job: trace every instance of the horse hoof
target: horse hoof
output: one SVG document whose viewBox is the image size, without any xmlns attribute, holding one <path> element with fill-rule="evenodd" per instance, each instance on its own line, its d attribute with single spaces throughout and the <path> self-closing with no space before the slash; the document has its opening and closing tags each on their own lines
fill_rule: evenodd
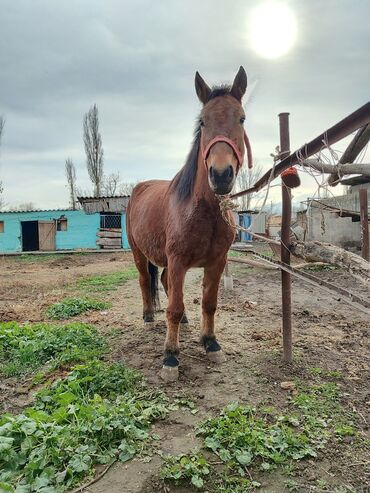
<svg viewBox="0 0 370 493">
<path fill-rule="evenodd" d="M 210 361 L 214 363 L 219 364 L 223 363 L 226 359 L 226 358 L 222 350 L 218 350 L 220 351 L 209 351 L 206 353 L 207 357 Z"/>
<path fill-rule="evenodd" d="M 161 377 L 164 382 L 173 382 L 178 380 L 179 373 L 178 366 L 169 366 L 163 365 L 161 372 Z"/>
<path fill-rule="evenodd" d="M 184 313 L 180 321 L 179 327 L 181 328 L 179 329 L 188 329 L 189 326 L 189 322 L 187 317 L 185 313 Z"/>
<path fill-rule="evenodd" d="M 144 322 L 144 328 L 147 329 L 153 329 L 155 326 L 155 322 L 151 321 L 152 322 Z"/>
</svg>

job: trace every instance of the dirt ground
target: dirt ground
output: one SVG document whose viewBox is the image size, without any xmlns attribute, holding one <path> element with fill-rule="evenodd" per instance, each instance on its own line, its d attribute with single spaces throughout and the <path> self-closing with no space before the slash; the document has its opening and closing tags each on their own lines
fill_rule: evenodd
<svg viewBox="0 0 370 493">
<path fill-rule="evenodd" d="M 177 383 L 164 385 L 159 376 L 165 332 L 165 311 L 158 313 L 155 329 L 143 329 L 141 297 L 137 280 L 129 281 L 115 291 L 93 295 L 110 301 L 113 308 L 100 312 L 93 312 L 75 319 L 95 324 L 104 333 L 111 334 L 112 358 L 142 371 L 150 384 L 161 388 L 170 396 L 184 396 L 193 400 L 200 411 L 195 415 L 186 410 L 173 412 L 167 419 L 155 425 L 155 432 L 160 436 L 159 447 L 165 454 L 186 453 L 198 445 L 193 426 L 205 417 L 218 413 L 221 408 L 233 401 L 255 405 L 263 404 L 285 409 L 289 406 L 289 391 L 280 389 L 280 382 L 298 379 L 308 382 L 313 378 L 309 368 L 320 368 L 326 371 L 338 370 L 343 375 L 338 381 L 344 397 L 344 406 L 356 414 L 356 425 L 361 435 L 369 437 L 370 379 L 369 336 L 370 320 L 354 308 L 299 280 L 293 280 L 294 363 L 284 365 L 281 358 L 281 327 L 280 272 L 249 268 L 232 263 L 231 268 L 234 279 L 234 290 L 225 292 L 221 286 L 217 316 L 218 339 L 228 359 L 223 365 L 215 366 L 206 359 L 199 343 L 201 279 L 201 269 L 191 270 L 186 277 L 185 301 L 190 327 L 181 333 L 180 377 Z M 48 306 L 73 292 L 76 281 L 82 277 L 119 271 L 132 264 L 130 253 L 104 254 L 62 255 L 35 259 L 12 257 L 1 257 L 0 320 L 21 322 L 46 320 L 45 311 Z M 354 438 L 347 437 L 341 442 L 329 443 L 314 461 L 307 460 L 299 463 L 295 479 L 299 484 L 298 492 L 341 491 L 370 491 L 370 449 L 357 446 Z M 91 493 L 159 493 L 158 473 L 161 463 L 159 457 L 155 456 L 149 463 L 137 459 L 125 464 L 117 464 L 98 482 L 86 490 Z M 330 280 L 366 297 L 369 291 L 349 274 L 337 270 L 314 273 L 319 277 Z M 262 485 L 261 492 L 277 493 L 288 491 L 284 483 L 287 478 L 276 472 L 254 476 Z M 1 387 L 2 401 L 14 407 L 19 397 L 11 382 L 3 381 Z M 171 493 L 185 493 L 188 489 L 172 487 Z M 162 309 L 166 306 L 165 294 L 161 290 Z M 327 489 L 320 489 L 320 481 L 326 481 Z"/>
</svg>

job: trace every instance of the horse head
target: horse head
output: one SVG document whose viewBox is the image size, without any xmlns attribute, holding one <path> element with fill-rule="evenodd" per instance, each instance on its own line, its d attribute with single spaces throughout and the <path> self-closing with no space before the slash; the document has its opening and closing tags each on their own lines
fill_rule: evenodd
<svg viewBox="0 0 370 493">
<path fill-rule="evenodd" d="M 200 143 L 200 149 L 207 172 L 209 185 L 215 194 L 222 195 L 228 194 L 232 189 L 244 158 L 245 148 L 244 143 L 247 147 L 248 161 L 250 168 L 252 163 L 249 142 L 244 129 L 245 114 L 241 102 L 247 87 L 247 74 L 241 66 L 231 87 L 221 87 L 212 90 L 197 71 L 195 77 L 195 86 L 198 97 L 203 104 L 200 116 L 200 128 L 201 132 Z"/>
</svg>

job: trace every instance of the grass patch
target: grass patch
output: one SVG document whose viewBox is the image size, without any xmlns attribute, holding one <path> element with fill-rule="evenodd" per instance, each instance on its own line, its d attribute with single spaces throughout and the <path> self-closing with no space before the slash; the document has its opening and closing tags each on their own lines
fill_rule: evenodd
<svg viewBox="0 0 370 493">
<path fill-rule="evenodd" d="M 251 477 L 256 472 L 261 474 L 278 468 L 294 470 L 294 463 L 303 459 L 316 457 L 318 450 L 324 448 L 329 440 L 338 440 L 356 433 L 351 414 L 345 412 L 341 406 L 339 388 L 335 383 L 325 383 L 320 385 L 308 386 L 298 385 L 299 391 L 291 400 L 291 411 L 288 415 L 275 414 L 273 409 L 262 408 L 258 409 L 236 403 L 228 405 L 218 416 L 206 420 L 197 429 L 197 434 L 202 437 L 202 448 L 199 452 L 165 459 L 161 474 L 162 479 L 189 482 L 196 488 L 202 488 L 204 484 L 211 491 L 234 493 L 248 492 L 260 484 Z M 221 464 L 221 468 L 213 468 L 212 463 Z M 216 462 L 208 458 L 217 455 Z"/>
<path fill-rule="evenodd" d="M 63 300 L 50 306 L 47 311 L 47 317 L 57 320 L 67 319 L 85 312 L 92 310 L 102 310 L 110 307 L 111 305 L 109 303 L 88 298 L 75 298 L 71 297 Z"/>
<path fill-rule="evenodd" d="M 149 427 L 153 421 L 164 417 L 167 412 L 166 402 L 162 394 L 149 392 L 140 374 L 120 364 L 109 364 L 94 360 L 88 364 L 76 366 L 66 378 L 58 380 L 36 394 L 34 405 L 18 415 L 4 415 L 0 417 L 0 490 L 21 493 L 36 491 L 47 493 L 64 492 L 80 483 L 85 477 L 92 474 L 96 464 L 108 464 L 116 460 L 127 461 L 144 448 L 145 441 L 149 438 Z"/>
<path fill-rule="evenodd" d="M 29 373 L 46 364 L 55 368 L 62 363 L 86 361 L 101 355 L 108 349 L 103 337 L 99 335 L 96 329 L 92 326 L 80 323 L 71 323 L 67 325 L 61 325 L 41 323 L 37 324 L 21 325 L 15 322 L 0 323 L 0 371 L 6 376 L 15 376 Z"/>
<path fill-rule="evenodd" d="M 81 279 L 77 282 L 78 287 L 88 291 L 102 292 L 115 290 L 129 280 L 138 278 L 138 273 L 136 267 L 129 267 L 122 271 L 104 275 L 87 277 Z"/>
<path fill-rule="evenodd" d="M 228 256 L 231 257 L 235 257 L 237 258 L 245 256 L 245 253 L 238 251 L 233 250 L 229 250 L 228 252 Z"/>
<path fill-rule="evenodd" d="M 343 378 L 343 373 L 339 370 L 337 370 L 327 371 L 319 367 L 312 367 L 308 369 L 308 370 L 310 374 L 316 377 L 326 377 L 332 379 L 339 379 Z"/>
<path fill-rule="evenodd" d="M 274 257 L 274 253 L 270 250 L 266 250 L 268 251 L 263 251 L 262 254 L 267 257 L 271 257 L 270 258 Z"/>
<path fill-rule="evenodd" d="M 13 257 L 17 262 L 32 263 L 41 263 L 53 260 L 69 258 L 81 257 L 82 256 L 90 254 L 86 252 L 77 252 L 77 251 L 72 254 L 55 253 L 39 254 L 27 254 L 17 255 Z"/>
</svg>

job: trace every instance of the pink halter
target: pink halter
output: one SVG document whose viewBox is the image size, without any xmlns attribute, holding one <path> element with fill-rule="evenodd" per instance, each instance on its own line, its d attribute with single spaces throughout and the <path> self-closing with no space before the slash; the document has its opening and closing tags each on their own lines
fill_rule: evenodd
<svg viewBox="0 0 370 493">
<path fill-rule="evenodd" d="M 215 144 L 219 142 L 223 142 L 229 145 L 233 150 L 238 162 L 237 168 L 237 172 L 238 172 L 243 163 L 244 159 L 244 152 L 242 153 L 239 148 L 234 141 L 227 137 L 222 135 L 217 135 L 210 141 L 202 152 L 204 161 L 207 167 L 206 161 L 211 149 Z M 248 169 L 253 167 L 251 147 L 247 134 L 244 131 L 244 141 L 246 148 L 247 152 L 248 164 Z"/>
</svg>

